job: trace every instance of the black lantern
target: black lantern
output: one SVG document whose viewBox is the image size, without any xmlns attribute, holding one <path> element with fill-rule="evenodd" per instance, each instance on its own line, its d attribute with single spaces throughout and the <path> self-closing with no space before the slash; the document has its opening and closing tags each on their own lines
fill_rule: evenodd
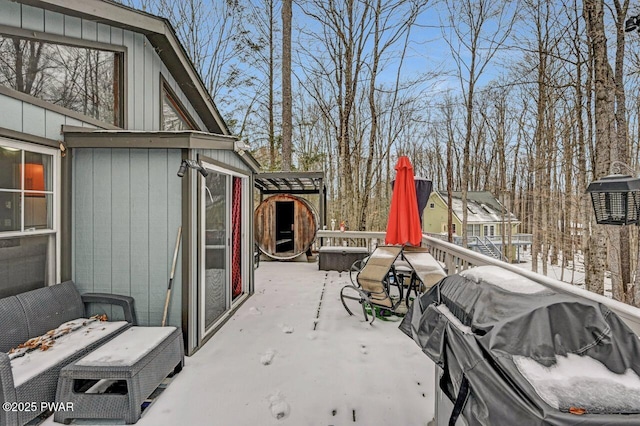
<svg viewBox="0 0 640 426">
<path fill-rule="evenodd" d="M 628 225 L 633 224 L 640 225 L 639 217 L 640 209 L 640 178 L 636 178 L 629 175 L 614 174 L 604 177 L 589 184 L 586 192 L 591 194 L 593 206 L 598 224 L 619 225 Z"/>
</svg>

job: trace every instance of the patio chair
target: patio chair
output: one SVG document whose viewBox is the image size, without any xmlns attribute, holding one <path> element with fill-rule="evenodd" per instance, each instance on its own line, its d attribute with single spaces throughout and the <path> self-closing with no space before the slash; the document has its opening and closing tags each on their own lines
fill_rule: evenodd
<svg viewBox="0 0 640 426">
<path fill-rule="evenodd" d="M 372 324 L 375 319 L 375 307 L 377 307 L 394 312 L 404 300 L 402 296 L 403 292 L 402 286 L 398 285 L 398 281 L 393 264 L 402 252 L 402 246 L 388 246 L 380 245 L 371 254 L 362 268 L 357 274 L 356 279 L 357 284 L 349 285 L 343 287 L 340 294 L 342 303 L 345 308 L 350 315 L 354 315 L 345 300 L 355 300 L 362 306 L 363 314 L 366 322 L 368 319 L 366 308 L 367 303 L 371 308 Z M 401 296 L 396 300 L 392 299 L 389 293 L 391 285 L 397 285 Z"/>
<path fill-rule="evenodd" d="M 429 252 L 428 248 L 420 247 L 405 247 L 402 254 L 403 258 L 409 265 L 413 272 L 412 276 L 412 280 L 418 280 L 420 285 L 414 282 L 415 288 L 421 293 L 429 289 L 447 275 L 442 267 Z"/>
</svg>

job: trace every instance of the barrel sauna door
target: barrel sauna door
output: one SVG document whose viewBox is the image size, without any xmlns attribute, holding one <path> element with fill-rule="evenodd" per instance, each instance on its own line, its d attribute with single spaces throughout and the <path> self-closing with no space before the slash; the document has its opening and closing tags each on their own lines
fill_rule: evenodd
<svg viewBox="0 0 640 426">
<path fill-rule="evenodd" d="M 254 215 L 254 225 L 255 239 L 260 251 L 267 256 L 277 260 L 283 260 L 292 259 L 307 252 L 315 239 L 319 221 L 313 205 L 303 198 L 289 194 L 277 194 L 264 199 L 256 209 Z"/>
<path fill-rule="evenodd" d="M 275 249 L 276 253 L 293 253 L 295 240 L 294 229 L 295 206 L 293 201 L 277 201 L 275 204 L 275 230 L 276 238 Z"/>
<path fill-rule="evenodd" d="M 228 315 L 233 305 L 241 300 L 246 293 L 243 278 L 247 281 L 247 267 L 251 264 L 246 258 L 246 252 L 248 247 L 247 234 L 244 230 L 247 218 L 244 206 L 248 206 L 248 178 L 202 162 L 208 173 L 206 178 L 198 176 L 201 181 L 200 201 L 199 274 L 199 333 L 201 341 L 217 327 Z"/>
</svg>

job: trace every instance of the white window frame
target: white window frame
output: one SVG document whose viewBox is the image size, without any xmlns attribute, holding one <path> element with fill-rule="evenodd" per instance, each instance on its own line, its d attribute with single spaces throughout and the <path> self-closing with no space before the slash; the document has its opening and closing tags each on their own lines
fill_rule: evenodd
<svg viewBox="0 0 640 426">
<path fill-rule="evenodd" d="M 0 137 L 0 146 L 8 148 L 14 148 L 22 151 L 22 160 L 21 164 L 24 164 L 25 158 L 24 151 L 27 151 L 52 156 L 52 191 L 42 191 L 46 194 L 51 194 L 53 199 L 52 206 L 52 229 L 24 230 L 24 205 L 21 206 L 21 230 L 0 232 L 0 239 L 5 239 L 34 236 L 39 235 L 53 235 L 55 242 L 55 249 L 53 254 L 55 257 L 55 273 L 51 275 L 55 278 L 55 282 L 49 282 L 44 285 L 51 285 L 61 281 L 60 272 L 60 265 L 61 261 L 60 256 L 61 251 L 60 230 L 60 207 L 61 181 L 60 176 L 61 162 L 60 151 L 54 148 L 46 147 L 25 142 Z M 19 190 L 6 190 L 6 192 L 17 192 L 23 194 L 27 191 L 22 188 Z M 23 166 L 21 179 L 24 184 L 24 168 Z M 24 203 L 24 197 L 22 197 L 22 203 Z"/>
<path fill-rule="evenodd" d="M 467 230 L 468 237 L 481 237 L 482 235 L 482 228 L 480 224 L 474 223 L 468 223 L 466 232 Z"/>
</svg>

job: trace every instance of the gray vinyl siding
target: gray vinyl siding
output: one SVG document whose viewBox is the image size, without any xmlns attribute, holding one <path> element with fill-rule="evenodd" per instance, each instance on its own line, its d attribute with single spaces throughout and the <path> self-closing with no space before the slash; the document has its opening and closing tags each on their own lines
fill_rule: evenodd
<svg viewBox="0 0 640 426">
<path fill-rule="evenodd" d="M 57 140 L 61 139 L 61 126 L 65 124 L 84 127 L 94 128 L 95 126 L 67 116 L 6 96 L 0 94 L 0 126 L 12 130 L 36 136 Z"/>
<path fill-rule="evenodd" d="M 184 107 L 201 129 L 207 131 L 204 123 L 165 66 L 151 44 L 143 34 L 58 13 L 6 0 L 0 0 L 0 25 L 4 25 L 64 36 L 74 39 L 99 42 L 127 48 L 126 61 L 127 86 L 125 90 L 126 114 L 127 129 L 149 131 L 160 130 L 160 73 L 166 79 Z M 47 138 L 60 139 L 60 126 L 67 124 L 95 127 L 76 119 L 71 119 L 61 114 L 48 117 L 46 124 L 42 124 L 46 109 L 17 100 L 9 102 L 5 96 L 0 101 L 0 126 L 42 137 L 43 127 Z M 18 104 L 24 104 L 30 106 L 17 108 Z M 37 126 L 32 126 L 36 121 L 40 121 Z M 23 122 L 32 124 L 24 127 Z"/>
<path fill-rule="evenodd" d="M 101 292 L 130 295 L 134 297 L 138 319 L 141 325 L 160 326 L 170 272 L 177 231 L 181 223 L 181 181 L 176 175 L 177 166 L 181 160 L 181 150 L 150 149 L 75 149 L 73 153 L 73 205 L 74 225 L 73 242 L 73 278 L 82 292 Z M 178 262 L 173 285 L 168 324 L 181 326 L 181 262 Z"/>
</svg>

